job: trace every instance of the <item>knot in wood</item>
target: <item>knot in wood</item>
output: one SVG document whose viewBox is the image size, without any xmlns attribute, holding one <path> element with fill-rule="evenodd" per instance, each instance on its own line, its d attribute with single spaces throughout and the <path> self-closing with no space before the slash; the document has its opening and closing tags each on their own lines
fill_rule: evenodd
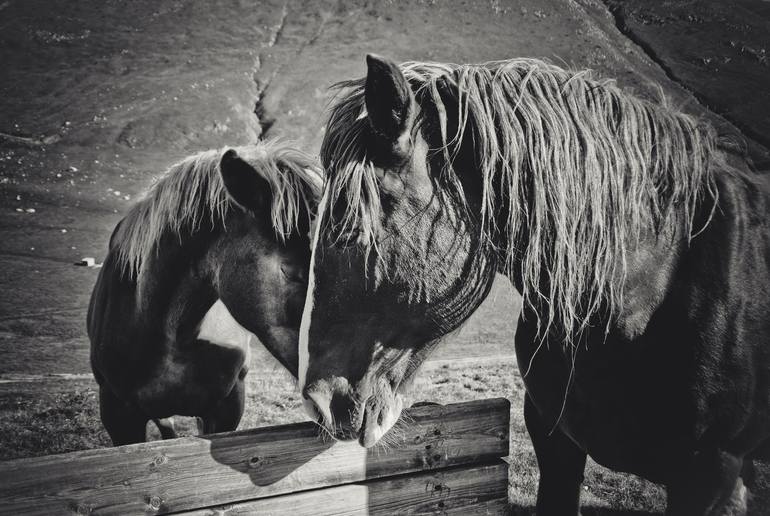
<svg viewBox="0 0 770 516">
<path fill-rule="evenodd" d="M 438 495 L 442 497 L 449 496 L 451 492 L 451 488 L 447 485 L 442 483 L 440 479 L 434 479 L 426 482 L 425 492 L 430 492 L 431 496 Z"/>
<path fill-rule="evenodd" d="M 158 467 L 168 462 L 168 459 L 166 455 L 161 454 L 153 458 L 153 459 L 150 465 L 152 469 L 153 468 Z"/>
<path fill-rule="evenodd" d="M 154 511 L 158 511 L 161 507 L 163 502 L 162 498 L 156 495 L 152 495 L 154 496 L 151 496 L 148 502 L 149 508 Z"/>
<path fill-rule="evenodd" d="M 424 466 L 431 468 L 437 467 L 442 464 L 444 458 L 444 454 L 438 444 L 435 448 L 433 444 L 426 444 L 424 450 L 421 455 L 422 455 L 421 460 Z"/>
</svg>

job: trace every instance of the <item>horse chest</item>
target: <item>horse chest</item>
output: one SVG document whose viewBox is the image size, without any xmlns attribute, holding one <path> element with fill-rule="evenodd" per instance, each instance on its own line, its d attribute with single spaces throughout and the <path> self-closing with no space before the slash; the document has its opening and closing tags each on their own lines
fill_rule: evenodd
<svg viewBox="0 0 770 516">
<path fill-rule="evenodd" d="M 236 379 L 248 370 L 251 352 L 251 341 L 257 338 L 245 329 L 235 320 L 222 302 L 217 300 L 209 309 L 198 326 L 196 337 L 190 342 L 175 346 L 157 361 L 150 376 L 138 389 L 135 396 L 136 401 L 147 413 L 157 415 L 196 415 L 204 413 L 225 397 L 231 390 Z"/>
<path fill-rule="evenodd" d="M 613 347 L 608 343 L 600 343 L 587 349 L 582 348 L 574 358 L 571 350 L 558 345 L 543 346 L 535 353 L 535 347 L 517 338 L 517 356 L 528 394 L 548 426 L 562 431 L 599 463 L 614 469 L 633 472 L 658 481 L 686 450 L 692 449 L 697 417 L 691 387 L 681 381 L 681 364 L 675 357 L 671 363 L 661 365 L 657 354 L 639 344 Z"/>
</svg>

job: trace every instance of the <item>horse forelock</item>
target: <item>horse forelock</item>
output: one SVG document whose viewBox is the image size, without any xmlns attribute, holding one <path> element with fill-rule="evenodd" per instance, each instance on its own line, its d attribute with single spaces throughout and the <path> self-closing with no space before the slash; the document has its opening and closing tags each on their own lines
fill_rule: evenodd
<svg viewBox="0 0 770 516">
<path fill-rule="evenodd" d="M 642 235 L 679 223 L 688 237 L 702 229 L 692 227 L 697 206 L 706 196 L 717 197 L 711 166 L 716 154 L 717 137 L 712 129 L 695 118 L 630 95 L 611 82 L 593 80 L 589 72 L 572 72 L 536 59 L 515 59 L 478 65 L 459 65 L 411 62 L 400 65 L 425 114 L 428 105 L 438 123 L 425 125 L 435 132 L 429 140 L 441 142 L 437 151 L 443 154 L 445 172 L 438 178 L 462 195 L 459 178 L 451 167 L 466 138 L 471 138 L 473 158 L 478 167 L 481 189 L 480 238 L 488 243 L 487 250 L 503 258 L 505 273 L 517 273 L 524 302 L 532 308 L 542 337 L 557 323 L 566 342 L 570 344 L 600 310 L 612 315 L 622 303 L 627 257 Z M 363 79 L 338 84 L 345 92 L 332 108 L 321 153 L 331 200 L 344 199 L 346 208 L 334 225 L 355 226 L 365 235 L 374 235 L 380 209 L 376 174 L 368 156 Z M 447 108 L 458 114 L 450 127 Z M 364 245 L 377 245 L 373 237 L 364 238 Z"/>
<path fill-rule="evenodd" d="M 116 231 L 112 243 L 116 247 L 119 266 L 129 277 L 137 277 L 150 255 L 157 250 L 158 242 L 165 233 L 170 232 L 182 238 L 182 234 L 196 232 L 205 222 L 213 228 L 223 223 L 234 202 L 228 197 L 219 169 L 221 158 L 226 149 L 205 151 L 186 158 L 170 167 L 155 182 L 142 199 L 132 207 Z M 260 142 L 252 146 L 235 147 L 236 151 L 269 183 L 271 190 L 271 221 L 277 238 L 282 242 L 297 229 L 300 215 L 304 209 L 307 214 L 313 214 L 322 187 L 323 176 L 314 159 L 281 141 L 272 140 Z"/>
</svg>

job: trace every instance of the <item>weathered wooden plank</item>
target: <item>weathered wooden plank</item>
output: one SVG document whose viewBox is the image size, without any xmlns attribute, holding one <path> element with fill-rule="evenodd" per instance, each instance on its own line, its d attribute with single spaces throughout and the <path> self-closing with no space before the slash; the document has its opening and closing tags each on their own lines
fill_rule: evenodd
<svg viewBox="0 0 770 516">
<path fill-rule="evenodd" d="M 426 514 L 457 514 L 461 515 L 504 514 L 507 504 L 508 476 L 508 465 L 499 460 L 492 464 L 464 466 L 431 472 L 424 472 L 323 489 L 314 490 L 182 513 L 188 516 L 241 516 L 245 515 L 280 516 L 288 514 L 295 516 L 315 516 L 322 513 L 327 516 L 360 515 Z"/>
<path fill-rule="evenodd" d="M 387 449 L 377 448 L 365 450 L 356 443 L 333 443 L 318 437 L 318 430 L 312 422 L 248 430 L 202 437 L 194 437 L 11 461 L 0 463 L 0 514 L 135 514 L 139 513 L 156 514 L 199 508 L 406 473 L 488 461 L 508 454 L 509 403 L 502 398 L 441 406 L 423 406 L 410 409 L 393 440 L 398 442 Z"/>
</svg>

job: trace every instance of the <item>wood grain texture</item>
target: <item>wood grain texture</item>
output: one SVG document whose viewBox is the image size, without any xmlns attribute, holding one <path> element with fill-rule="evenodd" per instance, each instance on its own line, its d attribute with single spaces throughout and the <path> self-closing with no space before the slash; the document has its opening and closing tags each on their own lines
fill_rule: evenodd
<svg viewBox="0 0 770 516">
<path fill-rule="evenodd" d="M 431 472 L 425 472 L 297 493 L 182 513 L 188 516 L 242 516 L 247 515 L 280 516 L 288 514 L 295 516 L 315 516 L 321 513 L 328 516 L 414 514 L 447 514 L 470 515 L 503 514 L 507 505 L 508 465 L 501 460 L 492 464 L 477 466 L 464 466 Z"/>
<path fill-rule="evenodd" d="M 319 438 L 317 428 L 312 422 L 248 430 L 202 437 L 192 437 L 4 462 L 0 464 L 0 514 L 160 514 L 225 504 L 383 477 L 469 464 L 485 463 L 509 453 L 509 401 L 502 399 L 491 399 L 443 406 L 432 405 L 413 408 L 407 411 L 392 440 L 398 443 L 387 449 L 377 447 L 367 450 L 354 443 L 334 443 Z"/>
</svg>

